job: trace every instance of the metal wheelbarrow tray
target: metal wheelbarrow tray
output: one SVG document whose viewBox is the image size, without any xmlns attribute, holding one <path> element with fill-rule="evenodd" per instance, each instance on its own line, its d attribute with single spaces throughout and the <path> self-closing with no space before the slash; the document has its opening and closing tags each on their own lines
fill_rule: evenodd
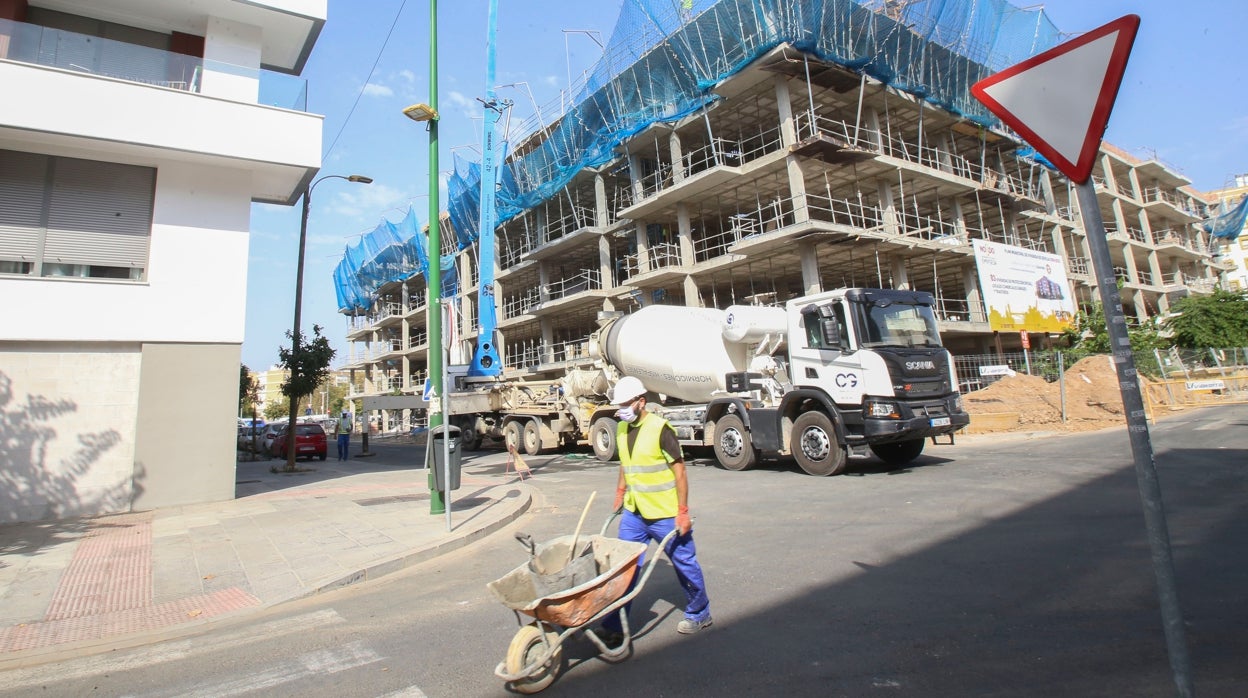
<svg viewBox="0 0 1248 698">
<path fill-rule="evenodd" d="M 491 593 L 516 614 L 521 626 L 509 647 L 507 659 L 498 665 L 494 673 L 518 692 L 527 694 L 541 691 L 553 681 L 560 671 L 562 642 L 573 634 L 619 610 L 641 591 L 667 543 L 675 535 L 674 530 L 661 543 L 646 565 L 638 584 L 629 587 L 638 571 L 638 560 L 648 547 L 647 543 L 628 542 L 600 534 L 589 537 L 590 548 L 598 574 L 588 581 L 564 590 L 540 594 L 541 580 L 527 562 L 486 586 Z M 614 660 L 624 657 L 629 651 L 632 638 L 627 615 L 621 615 L 623 638 L 621 646 L 609 648 L 593 633 L 585 633 L 604 658 Z M 546 543 L 548 547 L 563 545 L 565 550 L 571 547 L 573 536 L 563 536 Z M 520 620 L 521 614 L 535 619 L 530 624 Z"/>
</svg>

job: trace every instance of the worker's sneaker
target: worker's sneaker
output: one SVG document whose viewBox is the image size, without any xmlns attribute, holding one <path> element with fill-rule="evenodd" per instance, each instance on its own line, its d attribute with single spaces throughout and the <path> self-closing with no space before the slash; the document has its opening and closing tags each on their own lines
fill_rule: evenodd
<svg viewBox="0 0 1248 698">
<path fill-rule="evenodd" d="M 688 619 L 684 619 L 680 621 L 677 627 L 677 631 L 682 634 L 694 634 L 712 625 L 713 621 L 711 617 L 707 617 L 705 620 L 699 621 Z"/>
<path fill-rule="evenodd" d="M 620 647 L 624 641 L 624 636 L 622 632 L 612 631 L 601 627 L 590 630 L 608 649 L 614 649 Z"/>
</svg>

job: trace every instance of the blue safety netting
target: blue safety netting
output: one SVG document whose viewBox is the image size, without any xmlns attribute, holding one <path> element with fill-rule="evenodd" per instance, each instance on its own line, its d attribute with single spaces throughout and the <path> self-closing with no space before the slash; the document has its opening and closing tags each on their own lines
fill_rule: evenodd
<svg viewBox="0 0 1248 698">
<path fill-rule="evenodd" d="M 1001 69 L 1058 44 L 1063 37 L 1041 9 L 1019 9 L 1006 0 L 626 0 L 600 61 L 590 70 L 565 111 L 555 122 L 536 125 L 548 131 L 541 142 L 508 159 L 501 168 L 497 204 L 499 222 L 504 222 L 558 194 L 582 168 L 604 165 L 615 157 L 615 147 L 654 123 L 675 121 L 716 101 L 713 87 L 785 42 L 822 60 L 835 63 L 912 94 L 981 125 L 997 126 L 997 119 L 969 94 L 971 85 Z M 461 249 L 477 239 L 480 166 L 458 159 L 449 182 L 448 209 Z"/>
<path fill-rule="evenodd" d="M 401 281 L 417 274 L 428 274 L 429 258 L 426 237 L 413 210 L 409 208 L 408 215 L 397 224 L 384 219 L 374 230 L 362 235 L 357 243 L 347 246 L 342 259 L 334 270 L 334 277 L 339 311 L 349 315 L 366 314 L 375 301 L 380 288 L 386 284 Z M 442 295 L 447 296 L 454 295 L 458 288 L 454 255 L 443 255 L 440 261 Z"/>
</svg>

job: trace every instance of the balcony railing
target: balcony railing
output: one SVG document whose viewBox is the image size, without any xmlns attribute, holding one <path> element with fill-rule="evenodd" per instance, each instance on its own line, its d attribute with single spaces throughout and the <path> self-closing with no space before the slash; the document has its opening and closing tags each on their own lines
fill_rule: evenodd
<svg viewBox="0 0 1248 698">
<path fill-rule="evenodd" d="M 585 269 L 573 276 L 545 285 L 547 300 L 554 300 L 585 291 L 601 289 L 601 273 L 595 269 Z"/>
<path fill-rule="evenodd" d="M 84 34 L 8 20 L 0 19 L 0 58 L 201 94 L 206 74 L 219 74 L 252 79 L 258 83 L 258 104 L 300 111 L 307 111 L 307 83 L 303 78 L 240 66 Z"/>
<path fill-rule="evenodd" d="M 641 269 L 639 252 L 625 256 L 624 261 L 625 277 L 629 278 L 646 272 L 668 267 L 681 265 L 679 246 L 675 243 L 661 243 L 648 248 L 648 269 Z"/>
<path fill-rule="evenodd" d="M 514 318 L 525 314 L 532 308 L 541 302 L 540 292 L 535 286 L 520 294 L 506 297 L 503 302 L 502 313 L 502 318 Z"/>
</svg>

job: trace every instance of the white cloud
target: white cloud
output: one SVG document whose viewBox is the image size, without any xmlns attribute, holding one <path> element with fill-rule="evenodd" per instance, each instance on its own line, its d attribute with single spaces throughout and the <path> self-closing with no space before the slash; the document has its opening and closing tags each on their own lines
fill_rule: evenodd
<svg viewBox="0 0 1248 698">
<path fill-rule="evenodd" d="M 395 93 L 390 87 L 370 82 L 364 86 L 363 93 L 365 96 L 376 97 L 392 97 Z"/>
<path fill-rule="evenodd" d="M 336 193 L 326 208 L 326 212 L 338 215 L 352 217 L 367 215 L 372 216 L 375 212 L 392 206 L 394 202 L 405 198 L 404 193 L 394 188 L 381 184 L 376 183 L 366 186 L 357 186 Z"/>
</svg>

